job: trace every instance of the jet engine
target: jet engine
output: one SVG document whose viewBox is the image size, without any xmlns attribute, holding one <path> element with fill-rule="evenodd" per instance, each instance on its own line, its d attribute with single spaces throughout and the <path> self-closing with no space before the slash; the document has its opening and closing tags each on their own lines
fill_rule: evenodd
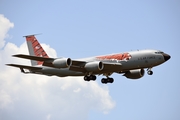
<svg viewBox="0 0 180 120">
<path fill-rule="evenodd" d="M 144 76 L 144 69 L 134 69 L 136 70 L 131 70 L 125 73 L 123 76 L 125 76 L 130 79 L 136 79 L 140 78 Z"/>
<path fill-rule="evenodd" d="M 55 59 L 52 63 L 55 67 L 60 68 L 65 68 L 71 65 L 72 63 L 71 59 L 69 58 L 57 58 L 59 59 Z"/>
<path fill-rule="evenodd" d="M 90 62 L 85 64 L 84 68 L 89 72 L 97 71 L 101 71 L 104 67 L 103 63 L 98 61 L 94 61 L 96 62 Z"/>
</svg>

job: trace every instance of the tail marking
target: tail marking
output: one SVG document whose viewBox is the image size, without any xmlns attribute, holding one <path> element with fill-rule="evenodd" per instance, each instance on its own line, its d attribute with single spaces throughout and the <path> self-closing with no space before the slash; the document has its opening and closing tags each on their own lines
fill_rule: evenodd
<svg viewBox="0 0 180 120">
<path fill-rule="evenodd" d="M 27 44 L 28 46 L 29 54 L 35 56 L 49 58 L 49 57 L 40 44 L 34 35 L 30 35 L 26 36 L 23 37 L 26 37 Z M 43 61 L 37 61 L 31 60 L 31 64 L 34 65 L 42 65 L 43 63 Z"/>
</svg>

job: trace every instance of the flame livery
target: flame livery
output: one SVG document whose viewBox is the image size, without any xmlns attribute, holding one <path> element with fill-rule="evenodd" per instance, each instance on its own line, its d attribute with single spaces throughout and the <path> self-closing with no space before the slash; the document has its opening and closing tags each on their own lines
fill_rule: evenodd
<svg viewBox="0 0 180 120">
<path fill-rule="evenodd" d="M 109 55 L 101 56 L 97 57 L 97 59 L 104 60 L 121 60 L 119 61 L 125 60 L 125 61 L 130 59 L 131 57 L 132 56 L 128 53 L 124 53 L 122 54 L 117 54 Z"/>
<path fill-rule="evenodd" d="M 142 50 L 116 54 L 110 55 L 106 55 L 94 57 L 79 59 L 73 59 L 64 57 L 58 58 L 50 58 L 37 40 L 35 36 L 36 35 L 29 35 L 24 37 L 26 37 L 26 39 L 29 52 L 30 55 L 26 55 L 22 54 L 13 55 L 13 57 L 17 57 L 31 60 L 31 66 L 27 65 L 11 64 L 6 64 L 6 65 L 15 67 L 20 68 L 21 72 L 25 73 L 40 74 L 50 76 L 66 77 L 67 76 L 84 76 L 84 81 L 96 80 L 96 75 L 103 75 L 107 77 L 103 79 L 102 77 L 101 82 L 105 84 L 108 83 L 113 83 L 114 79 L 110 77 L 109 76 L 114 73 L 122 74 L 126 77 L 130 79 L 136 79 L 140 78 L 144 76 L 145 70 L 143 70 L 147 68 L 148 74 L 152 76 L 153 73 L 151 69 L 154 67 L 163 63 L 170 59 L 170 55 L 158 50 Z"/>
<path fill-rule="evenodd" d="M 26 36 L 26 38 L 29 50 L 30 50 L 32 51 L 29 51 L 31 55 L 42 57 L 49 58 L 49 57 L 43 49 L 39 42 L 38 42 L 34 36 Z M 43 63 L 43 61 L 37 61 L 38 66 L 39 65 L 42 65 Z M 31 48 L 33 48 L 33 52 L 31 49 Z"/>
</svg>

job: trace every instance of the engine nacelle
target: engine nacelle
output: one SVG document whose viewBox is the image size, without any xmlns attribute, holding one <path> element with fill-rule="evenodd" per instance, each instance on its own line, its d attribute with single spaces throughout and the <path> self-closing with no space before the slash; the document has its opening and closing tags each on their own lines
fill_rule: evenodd
<svg viewBox="0 0 180 120">
<path fill-rule="evenodd" d="M 71 59 L 69 58 L 57 58 L 59 59 L 55 59 L 52 63 L 55 67 L 60 68 L 65 68 L 71 65 L 72 63 Z"/>
<path fill-rule="evenodd" d="M 94 62 L 92 62 L 86 63 L 84 67 L 88 72 L 99 71 L 103 70 L 104 66 L 102 62 L 96 61 Z"/>
<path fill-rule="evenodd" d="M 144 76 L 144 69 L 134 69 L 136 70 L 131 70 L 125 73 L 123 76 L 127 76 L 125 77 L 132 79 L 136 79 L 140 78 Z"/>
</svg>

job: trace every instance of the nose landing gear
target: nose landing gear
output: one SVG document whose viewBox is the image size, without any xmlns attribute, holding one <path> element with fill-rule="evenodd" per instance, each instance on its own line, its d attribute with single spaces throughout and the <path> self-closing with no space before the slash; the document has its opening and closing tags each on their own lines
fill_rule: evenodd
<svg viewBox="0 0 180 120">
<path fill-rule="evenodd" d="M 147 69 L 148 73 L 147 71 L 148 75 L 152 75 L 153 74 L 153 70 L 152 72 L 151 68 L 149 68 Z"/>
</svg>

